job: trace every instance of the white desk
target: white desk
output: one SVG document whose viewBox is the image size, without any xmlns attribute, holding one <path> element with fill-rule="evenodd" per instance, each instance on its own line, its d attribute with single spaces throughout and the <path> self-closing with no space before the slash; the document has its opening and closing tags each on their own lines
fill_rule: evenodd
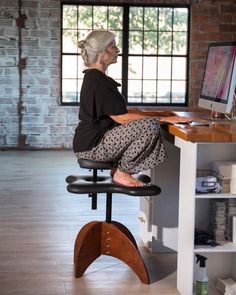
<svg viewBox="0 0 236 295">
<path fill-rule="evenodd" d="M 198 253 L 208 257 L 207 264 L 207 270 L 209 278 L 210 291 L 210 295 L 217 294 L 221 294 L 214 288 L 217 278 L 223 278 L 232 277 L 236 280 L 236 244 L 229 242 L 216 247 L 198 247 L 194 245 L 194 231 L 195 227 L 206 229 L 209 219 L 209 203 L 211 199 L 220 198 L 236 198 L 236 195 L 226 194 L 200 195 L 196 195 L 195 188 L 196 173 L 197 169 L 211 169 L 212 161 L 225 160 L 236 160 L 236 124 L 222 124 L 211 127 L 193 127 L 185 126 L 178 128 L 174 126 L 170 126 L 165 134 L 168 159 L 157 167 L 152 170 L 152 178 L 162 189 L 162 193 L 157 198 L 153 198 L 149 203 L 147 199 L 143 199 L 141 205 L 141 215 L 144 221 L 141 225 L 141 237 L 146 245 L 154 252 L 164 252 L 177 251 L 177 288 L 182 295 L 193 295 L 193 290 L 194 276 L 195 254 Z"/>
</svg>

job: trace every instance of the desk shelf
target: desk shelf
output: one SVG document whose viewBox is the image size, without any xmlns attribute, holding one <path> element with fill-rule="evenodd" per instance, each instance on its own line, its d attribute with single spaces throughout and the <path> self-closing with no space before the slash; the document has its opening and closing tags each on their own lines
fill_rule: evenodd
<svg viewBox="0 0 236 295">
<path fill-rule="evenodd" d="M 195 197 L 197 199 L 219 199 L 236 198 L 236 194 L 224 193 L 217 193 L 213 194 L 196 194 Z"/>
<path fill-rule="evenodd" d="M 230 241 L 219 241 L 217 242 L 221 245 L 215 247 L 202 245 L 195 245 L 194 248 L 194 252 L 197 253 L 202 253 L 200 252 L 209 253 L 213 253 L 224 252 L 224 253 L 228 252 L 232 253 L 236 252 L 236 243 L 234 243 Z"/>
</svg>

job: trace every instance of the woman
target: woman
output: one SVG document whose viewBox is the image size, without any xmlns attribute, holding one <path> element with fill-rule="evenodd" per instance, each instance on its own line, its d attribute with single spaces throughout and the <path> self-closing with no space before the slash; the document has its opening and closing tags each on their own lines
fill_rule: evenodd
<svg viewBox="0 0 236 295">
<path fill-rule="evenodd" d="M 162 162 L 166 159 L 166 153 L 160 133 L 160 124 L 157 118 L 148 117 L 141 113 L 132 113 L 127 110 L 125 99 L 116 88 L 121 85 L 106 75 L 106 71 L 109 65 L 117 62 L 119 50 L 116 45 L 115 36 L 111 31 L 96 31 L 91 32 L 86 38 L 78 43 L 84 63 L 87 68 L 84 72 L 84 78 L 80 95 L 79 125 L 76 129 L 73 144 L 74 151 L 78 158 L 89 159 L 100 161 L 114 161 L 117 166 L 111 173 L 114 181 L 119 184 L 127 186 L 140 186 L 144 184 L 135 179 L 132 174 L 149 169 Z"/>
</svg>

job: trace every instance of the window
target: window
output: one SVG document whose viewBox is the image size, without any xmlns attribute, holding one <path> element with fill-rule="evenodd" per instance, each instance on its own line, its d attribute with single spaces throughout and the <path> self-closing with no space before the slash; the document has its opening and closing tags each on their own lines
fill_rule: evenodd
<svg viewBox="0 0 236 295">
<path fill-rule="evenodd" d="M 121 92 L 127 99 L 128 104 L 135 105 L 186 105 L 187 101 L 188 71 L 188 47 L 189 15 L 188 7 L 127 6 L 101 5 L 70 4 L 62 3 L 62 71 L 61 100 L 62 104 L 79 104 L 80 90 L 83 78 L 83 61 L 78 50 L 77 45 L 78 41 L 84 38 L 92 29 L 108 29 L 115 33 L 120 51 L 117 63 L 110 66 L 107 74 L 122 84 Z"/>
</svg>

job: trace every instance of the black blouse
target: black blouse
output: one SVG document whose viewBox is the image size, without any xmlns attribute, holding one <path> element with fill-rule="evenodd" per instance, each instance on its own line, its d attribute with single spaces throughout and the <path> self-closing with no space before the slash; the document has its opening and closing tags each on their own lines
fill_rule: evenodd
<svg viewBox="0 0 236 295">
<path fill-rule="evenodd" d="M 79 123 L 77 129 L 76 127 L 73 143 L 74 152 L 81 152 L 90 150 L 99 143 L 106 131 L 113 128 L 118 125 L 118 124 L 109 117 L 109 115 L 121 115 L 127 113 L 127 109 L 125 99 L 118 90 L 117 87 L 121 85 L 111 78 L 107 76 L 102 72 L 96 69 L 90 69 L 83 72 L 85 73 L 81 89 L 80 98 Z"/>
</svg>

